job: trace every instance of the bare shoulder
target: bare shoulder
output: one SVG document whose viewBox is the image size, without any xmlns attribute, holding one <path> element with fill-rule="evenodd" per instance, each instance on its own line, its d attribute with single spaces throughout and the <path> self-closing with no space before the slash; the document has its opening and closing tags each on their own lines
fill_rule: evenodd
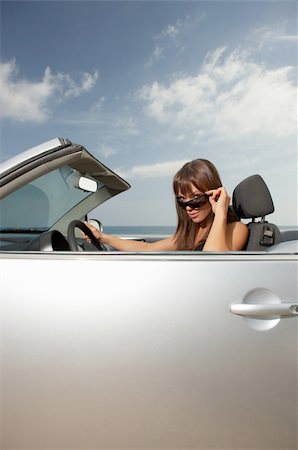
<svg viewBox="0 0 298 450">
<path fill-rule="evenodd" d="M 231 241 L 231 246 L 233 250 L 242 250 L 244 247 L 247 241 L 249 233 L 248 227 L 243 223 L 239 222 L 241 221 L 238 221 L 227 224 L 228 236 L 230 243 Z"/>
<path fill-rule="evenodd" d="M 235 222 L 228 223 L 227 226 L 229 230 L 231 230 L 232 233 L 236 232 L 237 233 L 247 233 L 248 235 L 248 229 L 247 225 L 239 221 L 233 221 Z"/>
</svg>

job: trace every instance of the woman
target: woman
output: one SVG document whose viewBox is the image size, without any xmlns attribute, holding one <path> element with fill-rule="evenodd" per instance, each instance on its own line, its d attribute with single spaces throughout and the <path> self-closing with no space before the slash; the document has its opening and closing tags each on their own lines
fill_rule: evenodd
<svg viewBox="0 0 298 450">
<path fill-rule="evenodd" d="M 246 225 L 241 223 L 233 213 L 229 205 L 230 198 L 222 184 L 218 172 L 212 163 L 204 159 L 197 159 L 185 164 L 176 174 L 173 181 L 173 187 L 176 198 L 176 205 L 178 222 L 175 234 L 165 239 L 153 243 L 149 243 L 124 239 L 98 231 L 95 227 L 87 223 L 86 224 L 101 243 L 109 245 L 120 251 L 165 251 L 188 250 L 221 251 L 235 251 L 244 249 L 248 236 L 248 229 Z"/>
</svg>

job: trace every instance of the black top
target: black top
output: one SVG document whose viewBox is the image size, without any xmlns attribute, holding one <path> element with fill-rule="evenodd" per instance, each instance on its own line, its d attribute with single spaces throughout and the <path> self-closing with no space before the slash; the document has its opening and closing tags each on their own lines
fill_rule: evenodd
<svg viewBox="0 0 298 450">
<path fill-rule="evenodd" d="M 196 251 L 202 251 L 205 244 L 205 241 L 202 242 L 198 244 L 198 246 L 193 250 Z"/>
</svg>

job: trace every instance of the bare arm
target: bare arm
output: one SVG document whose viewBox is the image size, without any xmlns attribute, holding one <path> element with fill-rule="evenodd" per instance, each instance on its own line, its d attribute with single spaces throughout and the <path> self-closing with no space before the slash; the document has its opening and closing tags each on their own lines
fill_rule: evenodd
<svg viewBox="0 0 298 450">
<path fill-rule="evenodd" d="M 214 219 L 203 249 L 205 251 L 235 251 L 243 249 L 247 240 L 249 232 L 247 226 L 239 222 L 227 223 L 227 212 L 229 205 L 230 198 L 223 187 L 213 191 L 207 191 L 212 194 L 209 199 L 214 213 Z"/>
<path fill-rule="evenodd" d="M 176 245 L 173 236 L 162 240 L 151 243 L 140 241 L 131 240 L 120 238 L 119 237 L 101 232 L 91 225 L 86 222 L 85 221 L 85 225 L 91 230 L 94 235 L 101 243 L 109 245 L 114 248 L 120 251 L 172 251 L 176 250 Z"/>
<path fill-rule="evenodd" d="M 248 239 L 249 233 L 248 227 L 244 224 L 240 222 L 234 222 L 229 224 L 228 225 L 228 230 L 227 228 L 228 238 L 228 244 L 230 249 L 235 251 L 239 251 L 243 249 L 244 248 L 246 244 Z"/>
</svg>

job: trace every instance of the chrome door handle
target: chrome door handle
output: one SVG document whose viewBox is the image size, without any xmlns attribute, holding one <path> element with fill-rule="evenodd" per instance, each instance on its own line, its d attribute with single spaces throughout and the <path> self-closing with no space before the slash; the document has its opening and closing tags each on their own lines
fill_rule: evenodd
<svg viewBox="0 0 298 450">
<path fill-rule="evenodd" d="M 298 304 L 291 303 L 269 304 L 246 304 L 242 303 L 240 304 L 234 304 L 230 305 L 230 311 L 234 314 L 242 316 L 257 317 L 261 317 L 272 318 L 272 316 L 277 317 L 291 317 L 298 316 Z"/>
</svg>

